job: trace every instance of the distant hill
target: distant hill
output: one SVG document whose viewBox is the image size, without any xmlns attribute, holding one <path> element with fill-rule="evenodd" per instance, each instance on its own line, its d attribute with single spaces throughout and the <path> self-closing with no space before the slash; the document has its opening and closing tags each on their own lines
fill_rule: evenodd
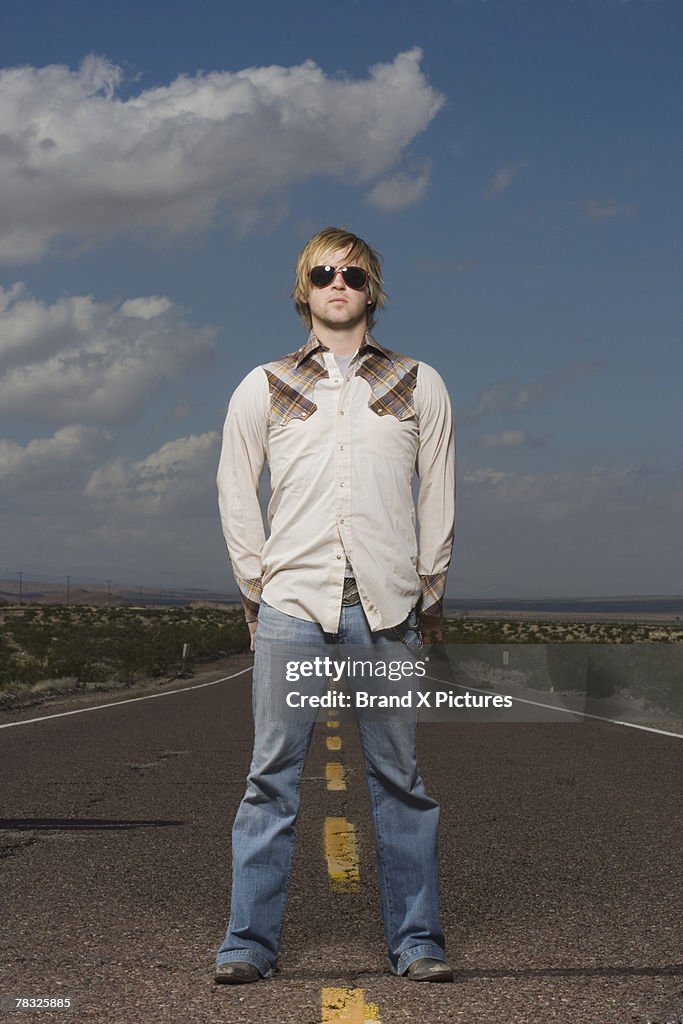
<svg viewBox="0 0 683 1024">
<path fill-rule="evenodd" d="M 683 595 L 639 595 L 583 598 L 578 597 L 512 598 L 445 598 L 445 614 L 450 616 L 513 617 L 565 617 L 576 619 L 583 616 L 630 620 L 676 619 L 683 616 Z M 46 603 L 103 606 L 108 604 L 119 605 L 168 606 L 195 604 L 231 605 L 240 603 L 239 593 L 214 591 L 197 588 L 163 588 L 151 586 L 135 586 L 105 581 L 68 580 L 64 577 L 59 580 L 42 581 L 23 578 L 21 588 L 22 603 Z M 19 601 L 19 579 L 0 579 L 0 602 L 15 604 Z"/>
<path fill-rule="evenodd" d="M 61 581 L 38 581 L 31 579 L 23 579 L 21 589 L 21 601 L 25 603 L 89 605 L 94 606 L 121 605 L 169 606 L 193 604 L 197 602 L 228 605 L 241 603 L 238 593 L 215 592 L 198 588 L 164 588 L 149 586 L 136 586 L 98 581 L 90 582 L 69 580 L 68 588 L 65 576 Z M 20 598 L 19 583 L 16 578 L 0 580 L 0 601 L 16 604 Z"/>
<path fill-rule="evenodd" d="M 584 617 L 603 617 L 608 619 L 643 620 L 664 618 L 673 620 L 683 616 L 683 596 L 653 596 L 646 595 L 627 597 L 573 598 L 552 597 L 544 598 L 517 598 L 495 599 L 461 598 L 445 600 L 445 615 L 462 615 L 492 617 L 510 615 L 514 617 L 524 616 L 535 617 L 565 617 L 573 619 Z"/>
</svg>

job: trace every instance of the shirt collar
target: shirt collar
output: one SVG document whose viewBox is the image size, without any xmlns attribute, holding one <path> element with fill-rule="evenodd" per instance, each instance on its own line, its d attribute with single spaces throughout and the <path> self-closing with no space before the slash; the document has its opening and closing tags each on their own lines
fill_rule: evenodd
<svg viewBox="0 0 683 1024">
<path fill-rule="evenodd" d="M 329 351 L 328 347 L 323 345 L 311 330 L 308 340 L 296 353 L 296 366 L 298 367 L 310 357 L 314 353 L 321 351 Z M 369 349 L 373 350 L 391 362 L 392 358 L 390 351 L 379 344 L 368 331 L 366 333 L 359 349 L 359 355 L 363 355 Z"/>
</svg>

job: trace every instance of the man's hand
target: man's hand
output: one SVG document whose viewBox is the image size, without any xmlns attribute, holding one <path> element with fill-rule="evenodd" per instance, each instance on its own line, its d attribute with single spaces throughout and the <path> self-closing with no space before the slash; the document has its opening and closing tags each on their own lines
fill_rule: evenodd
<svg viewBox="0 0 683 1024">
<path fill-rule="evenodd" d="M 254 642 L 257 625 L 257 620 L 247 623 L 249 629 L 250 637 L 250 651 L 253 652 L 255 648 L 254 646 Z"/>
<path fill-rule="evenodd" d="M 441 630 L 442 620 L 442 616 L 436 616 L 421 614 L 419 616 L 419 625 L 423 640 L 425 644 L 437 643 L 442 641 L 442 634 Z"/>
</svg>

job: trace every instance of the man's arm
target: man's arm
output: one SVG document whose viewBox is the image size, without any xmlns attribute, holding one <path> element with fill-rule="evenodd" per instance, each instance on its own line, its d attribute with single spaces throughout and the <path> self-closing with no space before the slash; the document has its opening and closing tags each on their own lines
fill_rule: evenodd
<svg viewBox="0 0 683 1024">
<path fill-rule="evenodd" d="M 236 581 L 239 589 L 250 633 L 252 650 L 261 596 L 262 563 L 261 554 L 265 539 L 263 519 L 258 499 L 258 486 L 266 455 L 266 443 L 269 407 L 269 396 L 266 375 L 258 366 L 241 382 L 230 400 L 223 431 L 223 441 L 217 477 L 220 513 L 223 532 Z"/>
<path fill-rule="evenodd" d="M 420 362 L 415 393 L 416 408 L 419 424 L 419 445 L 416 468 L 419 479 L 419 493 L 417 505 L 419 533 L 418 571 L 422 586 L 422 596 L 418 607 L 420 627 L 426 642 L 440 642 L 443 599 L 453 546 L 455 511 L 455 443 L 453 418 L 450 400 L 445 384 L 437 372 L 429 365 Z"/>
</svg>

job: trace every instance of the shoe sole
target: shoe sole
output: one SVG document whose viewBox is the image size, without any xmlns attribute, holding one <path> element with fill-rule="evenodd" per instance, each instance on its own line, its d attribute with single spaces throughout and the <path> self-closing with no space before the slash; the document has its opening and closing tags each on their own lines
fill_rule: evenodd
<svg viewBox="0 0 683 1024">
<path fill-rule="evenodd" d="M 263 978 L 258 972 L 256 976 L 241 976 L 238 974 L 224 975 L 226 974 L 217 974 L 213 977 L 216 984 L 221 984 L 236 985 L 254 983 L 259 981 Z"/>
<path fill-rule="evenodd" d="M 452 970 L 445 968 L 436 968 L 423 974 L 411 975 L 409 970 L 405 973 L 404 977 L 411 981 L 421 983 L 421 982 L 436 983 L 452 982 L 454 977 Z"/>
<path fill-rule="evenodd" d="M 439 973 L 433 975 L 422 977 L 409 977 L 408 980 L 420 983 L 445 983 L 453 981 L 453 975 L 446 973 Z"/>
</svg>

